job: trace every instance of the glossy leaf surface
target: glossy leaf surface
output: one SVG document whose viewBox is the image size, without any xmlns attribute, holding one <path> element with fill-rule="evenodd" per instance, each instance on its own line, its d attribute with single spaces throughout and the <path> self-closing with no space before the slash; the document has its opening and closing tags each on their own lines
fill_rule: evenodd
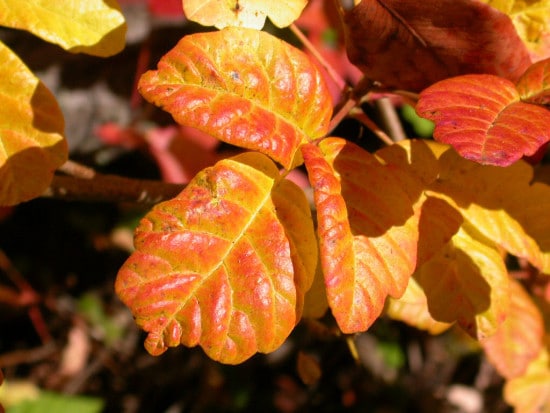
<svg viewBox="0 0 550 413">
<path fill-rule="evenodd" d="M 69 51 L 76 53 L 80 52 L 103 57 L 112 55 L 122 50 L 125 44 L 126 24 L 116 0 L 88 0 L 84 2 L 77 0 L 52 1 L 44 0 L 4 0 L 0 12 L 0 25 L 29 31 L 47 41 L 58 45 Z"/>
<path fill-rule="evenodd" d="M 511 279 L 510 286 L 510 306 L 506 320 L 494 335 L 482 341 L 481 343 L 489 359 L 503 377 L 510 379 L 524 374 L 528 366 L 539 354 L 543 347 L 544 326 L 542 317 L 538 308 L 533 302 L 529 295 L 517 281 Z"/>
<path fill-rule="evenodd" d="M 230 26 L 239 27 L 246 27 L 260 30 L 264 25 L 266 17 L 269 17 L 274 24 L 278 27 L 286 27 L 295 21 L 300 15 L 308 0 L 286 0 L 274 2 L 269 0 L 233 0 L 229 1 L 207 0 L 184 0 L 183 5 L 185 14 L 188 19 L 206 26 L 214 26 L 220 29 Z"/>
<path fill-rule="evenodd" d="M 531 63 L 527 49 L 517 34 L 508 16 L 478 1 L 464 0 L 363 0 L 346 15 L 348 34 L 347 48 L 350 60 L 361 68 L 367 77 L 388 87 L 419 91 L 442 79 L 466 73 L 490 73 L 516 81 Z"/>
<path fill-rule="evenodd" d="M 304 194 L 287 181 L 282 181 L 275 164 L 262 154 L 253 153 L 222 161 L 198 174 L 182 193 L 172 200 L 157 205 L 142 221 L 136 231 L 136 250 L 120 270 L 116 283 L 116 292 L 132 310 L 137 322 L 148 334 L 145 345 L 150 354 L 162 354 L 168 347 L 182 344 L 189 346 L 200 345 L 210 357 L 224 363 L 240 363 L 257 352 L 272 352 L 285 340 L 299 318 L 304 294 L 311 284 L 317 261 L 317 248 L 308 204 Z"/>
<path fill-rule="evenodd" d="M 326 132 L 332 111 L 330 94 L 318 70 L 305 54 L 282 41 L 264 32 L 240 28 L 228 28 L 218 32 L 198 34 L 184 37 L 177 46 L 161 59 L 157 71 L 150 71 L 143 75 L 140 81 L 139 88 L 144 97 L 170 113 L 178 123 L 198 128 L 225 142 L 264 153 L 288 168 L 302 160 L 294 159 L 299 146 L 309 140 L 323 136 Z"/>
<path fill-rule="evenodd" d="M 421 267 L 415 274 L 415 278 L 424 291 L 427 297 L 429 311 L 433 318 L 439 321 L 450 323 L 456 321 L 473 337 L 480 339 L 490 336 L 495 333 L 506 317 L 509 305 L 508 275 L 503 261 L 497 249 L 481 241 L 475 236 L 461 228 L 444 249 Z"/>
<path fill-rule="evenodd" d="M 412 207 L 413 202 L 392 173 L 391 168 L 383 165 L 371 155 L 353 144 L 337 138 L 323 140 L 319 148 L 308 143 L 302 149 L 306 165 L 313 188 L 317 216 L 321 258 L 329 304 L 341 330 L 346 333 L 365 331 L 381 313 L 387 295 L 398 297 L 404 292 L 416 262 L 417 227 L 418 217 Z"/>
<path fill-rule="evenodd" d="M 550 131 L 547 126 L 550 121 L 550 112 L 545 108 L 520 101 L 520 96 L 513 83 L 505 79 L 489 75 L 466 75 L 440 81 L 422 92 L 417 107 L 418 114 L 435 122 L 434 138 L 441 142 L 450 144 L 465 158 L 483 164 L 508 166 L 525 155 L 532 155 L 545 143 L 550 140 Z"/>
<path fill-rule="evenodd" d="M 67 144 L 63 136 L 64 128 L 64 121 L 62 113 L 53 96 L 40 80 L 28 69 L 10 49 L 0 43 L 0 78 L 5 80 L 0 83 L 0 97 L 3 102 L 0 111 L 0 205 L 11 205 L 26 201 L 41 195 L 50 183 L 55 169 L 64 163 L 67 157 Z"/>
<path fill-rule="evenodd" d="M 546 413 L 550 412 L 550 379 L 549 358 L 547 350 L 542 350 L 536 360 L 532 361 L 527 370 L 526 374 L 508 381 L 505 385 L 504 390 L 504 396 L 507 402 L 514 407 L 516 413 L 532 413 L 537 412 L 542 413 Z"/>
</svg>

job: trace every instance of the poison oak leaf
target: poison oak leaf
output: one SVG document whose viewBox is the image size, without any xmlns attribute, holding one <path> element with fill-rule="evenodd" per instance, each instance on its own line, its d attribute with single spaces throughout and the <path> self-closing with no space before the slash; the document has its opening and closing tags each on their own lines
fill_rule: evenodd
<svg viewBox="0 0 550 413">
<path fill-rule="evenodd" d="M 416 328 L 427 331 L 432 334 L 438 334 L 448 329 L 453 324 L 438 321 L 433 318 L 429 312 L 427 298 L 424 292 L 415 279 L 412 276 L 403 296 L 398 299 L 390 298 L 387 300 L 386 314 L 393 319 L 402 321 Z"/>
<path fill-rule="evenodd" d="M 321 262 L 329 305 L 343 333 L 364 332 L 381 313 L 387 296 L 399 297 L 404 291 L 416 262 L 416 253 L 418 216 L 412 208 L 413 202 L 392 173 L 392 168 L 384 165 L 371 155 L 353 144 L 337 138 L 330 138 L 322 141 L 319 148 L 310 143 L 301 147 L 314 193 L 314 198 L 317 215 Z"/>
<path fill-rule="evenodd" d="M 531 63 L 528 50 L 521 40 L 508 16 L 482 2 L 467 0 L 432 0 L 428 1 L 406 0 L 364 0 L 346 14 L 345 19 L 347 31 L 347 49 L 351 62 L 357 65 L 369 79 L 380 82 L 387 87 L 419 91 L 440 80 L 465 73 L 488 73 L 516 81 Z"/>
<path fill-rule="evenodd" d="M 529 364 L 537 358 L 543 348 L 544 325 L 540 311 L 529 295 L 517 281 L 510 279 L 510 306 L 507 317 L 495 334 L 481 341 L 483 347 L 488 358 L 502 376 L 509 379 L 521 376 L 525 373 Z"/>
<path fill-rule="evenodd" d="M 452 145 L 464 158 L 483 164 L 506 166 L 510 165 L 522 157 L 534 154 L 542 145 L 550 140 L 550 130 L 548 126 L 550 119 L 550 111 L 540 106 L 522 102 L 519 93 L 513 83 L 503 78 L 490 75 L 464 75 L 441 81 L 422 91 L 416 110 L 419 115 L 435 122 L 434 139 Z"/>
<path fill-rule="evenodd" d="M 176 198 L 157 205 L 143 219 L 136 231 L 135 240 L 136 249 L 118 273 L 115 287 L 118 295 L 131 308 L 137 323 L 149 334 L 144 345 L 151 354 L 162 354 L 168 347 L 182 344 L 188 346 L 200 345 L 211 359 L 230 364 L 242 362 L 257 352 L 272 352 L 285 340 L 299 319 L 304 294 L 311 284 L 317 261 L 317 246 L 307 199 L 291 182 L 282 179 L 274 163 L 262 154 L 250 153 L 222 161 L 198 174 Z"/>
<path fill-rule="evenodd" d="M 64 117 L 54 97 L 44 85 L 9 48 L 0 42 L 0 80 L 0 97 L 2 104 L 0 111 L 0 205 L 14 205 L 31 199 L 41 195 L 51 182 L 54 170 L 65 162 L 68 154 L 67 143 L 63 136 L 64 128 Z"/>
<path fill-rule="evenodd" d="M 519 80 L 516 86 L 522 100 L 529 103 L 548 105 L 550 102 L 550 76 L 548 72 L 550 68 L 550 59 L 546 59 L 532 65 L 522 76 Z"/>
<path fill-rule="evenodd" d="M 525 374 L 516 378 L 507 381 L 504 388 L 504 396 L 506 401 L 515 408 L 515 413 L 532 413 L 536 412 L 543 413 L 550 413 L 550 372 L 548 351 L 544 348 L 535 360 L 530 363 Z"/>
<path fill-rule="evenodd" d="M 47 41 L 58 45 L 71 52 L 82 53 L 104 57 L 115 54 L 122 50 L 125 44 L 126 24 L 116 0 L 62 0 L 3 0 L 0 10 L 0 25 L 26 30 Z"/>
<path fill-rule="evenodd" d="M 495 333 L 506 317 L 509 310 L 509 281 L 505 265 L 497 249 L 487 240 L 463 226 L 444 248 L 418 269 L 414 276 L 416 280 L 426 295 L 430 314 L 436 320 L 447 323 L 458 322 L 460 326 L 474 338 L 482 339 Z"/>
<path fill-rule="evenodd" d="M 139 83 L 139 90 L 145 98 L 169 112 L 179 124 L 197 128 L 225 142 L 264 153 L 280 163 L 288 169 L 301 162 L 299 156 L 295 159 L 299 145 L 326 134 L 332 111 L 330 94 L 317 68 L 303 52 L 264 32 L 241 28 L 228 28 L 218 32 L 196 34 L 184 37 L 173 49 L 160 60 L 157 70 L 145 73 Z"/>
<path fill-rule="evenodd" d="M 267 16 L 278 27 L 282 28 L 288 26 L 294 22 L 300 15 L 308 0 L 284 0 L 275 2 L 268 0 L 232 0 L 228 1 L 210 0 L 184 0 L 183 3 L 184 12 L 187 18 L 200 24 L 207 26 L 214 26 L 220 29 L 230 26 L 239 27 L 245 27 L 259 30 L 263 28 Z"/>
<path fill-rule="evenodd" d="M 508 15 L 512 21 L 520 37 L 532 53 L 532 56 L 548 57 L 550 50 L 544 48 L 542 40 L 543 36 L 549 31 L 550 13 L 550 0 L 534 0 L 529 1 L 521 0 L 481 0 L 484 2 Z"/>
</svg>

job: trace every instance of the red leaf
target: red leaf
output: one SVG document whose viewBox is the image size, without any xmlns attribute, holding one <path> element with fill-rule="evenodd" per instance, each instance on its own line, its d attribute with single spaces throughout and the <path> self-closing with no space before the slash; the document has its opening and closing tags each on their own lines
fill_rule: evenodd
<svg viewBox="0 0 550 413">
<path fill-rule="evenodd" d="M 549 72 L 550 66 L 550 59 L 546 59 L 532 65 L 521 77 L 516 86 L 522 100 L 530 103 L 539 104 L 550 104 L 550 76 Z"/>
<path fill-rule="evenodd" d="M 508 80 L 490 75 L 466 75 L 440 81 L 422 92 L 417 107 L 418 114 L 435 122 L 434 138 L 439 141 L 450 144 L 465 158 L 483 164 L 502 166 L 508 166 L 522 157 L 534 154 L 542 144 L 550 140 L 550 130 L 548 126 L 550 119 L 550 112 L 539 106 L 521 102 L 519 94 L 514 85 Z"/>
<path fill-rule="evenodd" d="M 369 79 L 382 82 L 384 86 L 418 91 L 440 80 L 457 75 L 471 73 L 490 73 L 516 81 L 531 63 L 527 49 L 521 40 L 508 16 L 481 2 L 468 0 L 363 0 L 345 16 L 349 31 L 348 38 L 348 52 L 351 61 L 360 67 Z"/>
</svg>

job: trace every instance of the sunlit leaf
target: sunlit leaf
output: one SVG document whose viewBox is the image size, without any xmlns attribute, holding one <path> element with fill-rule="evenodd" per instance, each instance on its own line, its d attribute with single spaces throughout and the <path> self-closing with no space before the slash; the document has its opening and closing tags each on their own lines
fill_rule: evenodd
<svg viewBox="0 0 550 413">
<path fill-rule="evenodd" d="M 489 75 L 466 75 L 440 81 L 422 92 L 417 107 L 418 114 L 435 122 L 434 138 L 439 141 L 450 144 L 465 158 L 484 164 L 508 166 L 525 155 L 532 155 L 545 143 L 550 140 L 550 130 L 548 126 L 550 119 L 550 112 L 545 108 L 520 101 L 520 96 L 513 83 L 505 79 Z"/>
<path fill-rule="evenodd" d="M 69 51 L 76 53 L 80 52 L 104 57 L 112 55 L 122 50 L 125 44 L 126 24 L 116 0 L 89 0 L 85 1 L 73 0 L 59 1 L 37 0 L 3 0 L 0 10 L 0 25 L 29 31 L 47 41 L 58 45 Z"/>
<path fill-rule="evenodd" d="M 506 317 L 509 307 L 509 288 L 508 275 L 503 261 L 497 249 L 480 239 L 478 234 L 467 232 L 463 226 L 443 250 L 419 269 L 414 276 L 418 283 L 424 291 L 427 297 L 429 311 L 433 318 L 439 321 L 450 323 L 456 321 L 472 336 L 478 339 L 484 338 L 494 334 Z"/>
<path fill-rule="evenodd" d="M 404 291 L 416 263 L 416 253 L 418 216 L 412 208 L 413 202 L 392 173 L 392 168 L 382 164 L 371 155 L 358 147 L 341 139 L 332 138 L 323 140 L 319 148 L 311 144 L 304 145 L 302 150 L 313 189 L 317 215 L 321 260 L 329 304 L 341 330 L 347 334 L 366 330 L 380 314 L 387 296 L 399 297 Z"/>
<path fill-rule="evenodd" d="M 387 303 L 386 314 L 393 319 L 402 321 L 416 328 L 427 331 L 432 334 L 438 334 L 448 329 L 453 323 L 446 323 L 435 320 L 429 312 L 426 295 L 415 279 L 411 278 L 405 292 L 401 298 L 397 299 L 389 298 Z"/>
<path fill-rule="evenodd" d="M 210 357 L 224 363 L 240 363 L 257 352 L 272 352 L 285 340 L 299 318 L 304 293 L 311 283 L 317 260 L 315 235 L 305 195 L 299 196 L 290 182 L 282 181 L 275 164 L 262 154 L 252 153 L 221 161 L 199 173 L 178 197 L 155 206 L 142 221 L 136 231 L 136 250 L 120 270 L 116 282 L 116 292 L 131 309 L 137 322 L 148 334 L 145 345 L 150 354 L 162 354 L 168 347 L 182 344 L 188 346 L 200 345 Z M 293 224 L 298 228 L 288 230 Z"/>
<path fill-rule="evenodd" d="M 520 284 L 514 280 L 510 281 L 510 306 L 506 320 L 500 327 L 494 335 L 485 339 L 481 343 L 489 359 L 503 377 L 510 379 L 524 374 L 528 366 L 539 354 L 543 347 L 544 324 L 540 311 Z"/>
<path fill-rule="evenodd" d="M 537 54 L 541 54 L 542 39 L 543 35 L 549 31 L 550 13 L 550 0 L 481 0 L 508 15 L 511 19 L 518 33 L 529 49 Z M 548 49 L 545 53 L 548 54 Z"/>
<path fill-rule="evenodd" d="M 447 150 L 440 158 L 441 169 L 439 179 L 429 187 L 435 196 L 445 196 L 446 201 L 456 207 L 467 221 L 474 225 L 478 231 L 513 255 L 527 259 L 530 263 L 544 272 L 550 273 L 550 215 L 547 210 L 550 206 L 550 187 L 541 183 L 532 183 L 533 169 L 527 162 L 520 161 L 506 168 L 480 165 L 462 158 L 452 150 Z"/>
<path fill-rule="evenodd" d="M 550 77 L 549 73 L 550 65 L 550 58 L 536 63 L 529 68 L 521 77 L 516 86 L 522 100 L 531 103 L 546 105 L 550 103 Z"/>
<path fill-rule="evenodd" d="M 214 26 L 220 29 L 230 26 L 251 28 L 256 29 L 261 29 L 264 25 L 266 17 L 269 17 L 274 24 L 278 27 L 286 27 L 295 21 L 300 15 L 308 0 L 284 0 L 275 2 L 268 0 L 232 0 L 228 1 L 210 0 L 184 0 L 183 5 L 185 14 L 188 19 L 206 26 Z"/>
<path fill-rule="evenodd" d="M 478 1 L 464 0 L 371 0 L 362 1 L 345 15 L 348 42 L 347 47 L 350 60 L 361 68 L 367 77 L 388 87 L 419 91 L 440 80 L 466 73 L 488 73 L 516 81 L 531 63 L 527 49 L 519 37 L 510 19 L 503 13 Z"/>
<path fill-rule="evenodd" d="M 542 350 L 536 360 L 531 362 L 525 374 L 521 376 L 508 381 L 505 385 L 504 390 L 504 396 L 507 402 L 514 407 L 516 413 L 550 413 L 550 377 L 549 358 L 547 350 Z"/>
<path fill-rule="evenodd" d="M 14 53 L 0 42 L 0 78 L 5 80 L 0 82 L 0 96 L 2 103 L 0 110 L 0 205 L 11 205 L 26 201 L 41 195 L 51 182 L 54 170 L 64 163 L 67 158 L 67 144 L 63 136 L 64 128 L 63 115 L 52 94 L 32 73 Z"/>
<path fill-rule="evenodd" d="M 196 34 L 184 37 L 177 46 L 160 60 L 157 70 L 148 72 L 141 77 L 139 88 L 144 97 L 169 112 L 178 123 L 198 128 L 225 142 L 262 152 L 288 168 L 302 160 L 294 159 L 300 145 L 311 139 L 320 137 L 327 133 L 332 110 L 329 92 L 318 70 L 305 54 L 269 34 L 255 30 L 239 28 L 228 28 L 218 32 Z"/>
</svg>

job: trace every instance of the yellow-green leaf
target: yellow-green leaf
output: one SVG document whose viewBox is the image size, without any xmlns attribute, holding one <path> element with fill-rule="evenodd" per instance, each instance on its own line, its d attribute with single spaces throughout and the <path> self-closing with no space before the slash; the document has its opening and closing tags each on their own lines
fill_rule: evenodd
<svg viewBox="0 0 550 413">
<path fill-rule="evenodd" d="M 538 356 L 543 348 L 544 325 L 541 313 L 528 294 L 518 282 L 512 279 L 510 283 L 510 308 L 506 319 L 494 335 L 481 341 L 483 347 L 488 358 L 502 376 L 509 379 L 523 375 L 527 369 L 528 365 Z"/>
<path fill-rule="evenodd" d="M 251 29 L 237 28 L 227 28 L 221 31 L 195 34 L 185 37 L 159 61 L 158 70 L 146 72 L 139 81 L 139 90 L 145 98 L 169 112 L 178 123 L 197 128 L 225 142 L 264 153 L 288 169 L 302 161 L 298 149 L 301 144 L 326 135 L 332 111 L 332 104 L 328 89 L 317 67 L 304 53 L 270 34 Z"/>
<path fill-rule="evenodd" d="M 0 42 L 0 80 L 0 98 L 2 102 L 0 109 L 0 205 L 11 205 L 26 201 L 41 195 L 51 182 L 54 171 L 67 160 L 67 144 L 63 136 L 64 128 L 64 120 L 60 109 L 53 95 L 10 49 Z"/>
<path fill-rule="evenodd" d="M 443 250 L 422 266 L 414 275 L 418 283 L 427 295 L 429 311 L 433 318 L 439 321 L 450 323 L 456 321 L 472 336 L 479 339 L 487 337 L 495 333 L 506 317 L 509 307 L 509 281 L 507 271 L 503 261 L 497 249 L 471 228 L 467 231 L 464 225 Z"/>
<path fill-rule="evenodd" d="M 353 144 L 337 138 L 329 138 L 322 141 L 319 147 L 309 144 L 302 146 L 306 167 L 313 187 L 317 218 L 321 260 L 329 304 L 341 330 L 346 333 L 365 331 L 381 313 L 387 296 L 399 297 L 405 290 L 416 263 L 416 252 L 418 237 L 418 215 L 412 207 L 414 202 L 393 173 L 392 168 L 384 165 L 371 155 Z"/>
<path fill-rule="evenodd" d="M 304 294 L 311 284 L 317 261 L 315 236 L 306 198 L 289 182 L 282 180 L 274 163 L 262 154 L 249 153 L 223 160 L 199 173 L 177 197 L 154 207 L 142 221 L 136 231 L 135 243 L 136 249 L 120 270 L 115 285 L 117 293 L 133 313 L 137 323 L 149 334 L 144 345 L 151 354 L 162 354 L 168 347 L 182 344 L 188 346 L 200 345 L 212 359 L 225 363 L 240 363 L 258 352 L 270 352 L 279 347 L 299 320 Z"/>
<path fill-rule="evenodd" d="M 270 0 L 232 0 L 228 1 L 210 0 L 184 0 L 183 3 L 184 12 L 187 18 L 200 24 L 207 26 L 214 26 L 220 29 L 230 26 L 239 27 L 244 27 L 256 29 L 261 29 L 264 25 L 266 17 L 269 17 L 276 26 L 281 28 L 289 25 L 295 21 L 300 15 L 307 3 L 307 0 L 283 0 L 275 2 Z"/>
<path fill-rule="evenodd" d="M 0 8 L 0 25 L 26 30 L 47 41 L 56 44 L 69 51 L 77 53 L 81 52 L 93 55 L 105 57 L 117 53 L 123 49 L 125 42 L 126 24 L 116 0 L 6 0 L 2 0 Z"/>
</svg>

